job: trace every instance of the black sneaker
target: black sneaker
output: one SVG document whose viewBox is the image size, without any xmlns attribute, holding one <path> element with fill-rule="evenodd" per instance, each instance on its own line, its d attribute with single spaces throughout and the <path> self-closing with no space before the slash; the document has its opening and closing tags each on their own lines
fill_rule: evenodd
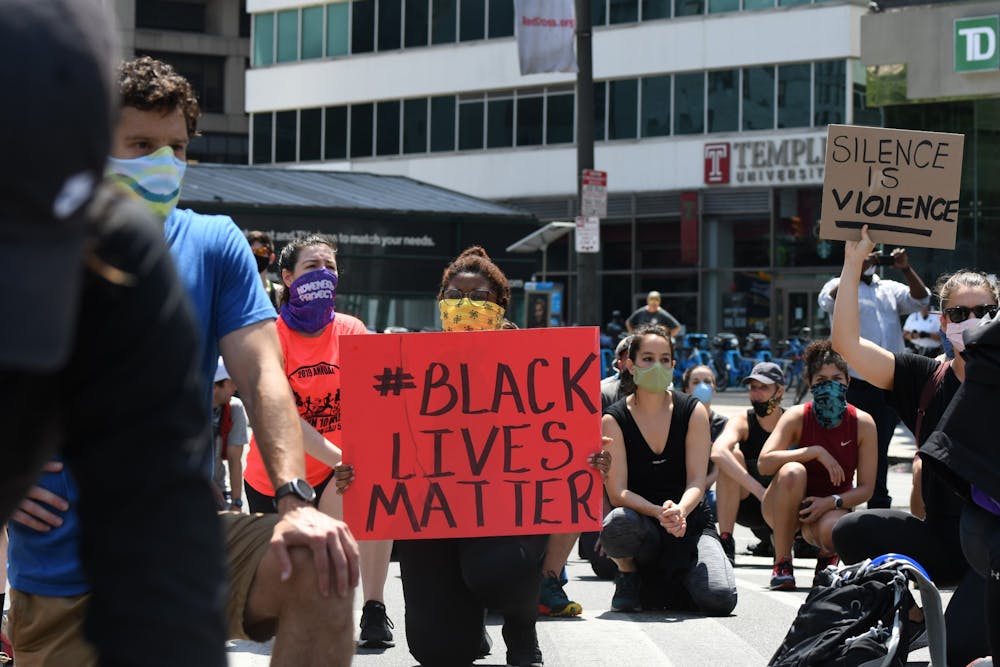
<svg viewBox="0 0 1000 667">
<path fill-rule="evenodd" d="M 615 590 L 611 604 L 611 610 L 621 612 L 632 612 L 641 611 L 641 605 L 639 591 L 640 578 L 638 572 L 619 572 L 615 578 Z"/>
<path fill-rule="evenodd" d="M 360 625 L 361 629 L 359 646 L 367 648 L 386 648 L 395 646 L 391 629 L 395 627 L 386 614 L 386 608 L 383 603 L 375 600 L 367 600 L 364 605 Z"/>
<path fill-rule="evenodd" d="M 733 536 L 729 533 L 724 533 L 720 535 L 720 540 L 725 554 L 731 564 L 735 566 L 735 542 Z"/>
<path fill-rule="evenodd" d="M 769 540 L 761 540 L 756 544 L 748 547 L 747 551 L 752 556 L 758 557 L 773 558 L 774 554 L 773 547 Z"/>
<path fill-rule="evenodd" d="M 543 667 L 543 661 L 542 654 L 538 645 L 535 623 L 533 619 L 529 622 L 508 620 L 506 618 L 501 632 L 507 647 L 506 664 L 512 667 Z"/>
</svg>

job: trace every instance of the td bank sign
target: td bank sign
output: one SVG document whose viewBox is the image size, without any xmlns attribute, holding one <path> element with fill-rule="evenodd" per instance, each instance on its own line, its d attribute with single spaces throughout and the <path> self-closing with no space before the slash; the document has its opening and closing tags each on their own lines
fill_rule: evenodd
<svg viewBox="0 0 1000 667">
<path fill-rule="evenodd" d="M 1000 69 L 1000 49 L 998 49 L 998 36 L 1000 36 L 1000 15 L 956 19 L 954 25 L 955 63 L 955 71 L 961 73 L 983 71 L 995 71 Z"/>
</svg>

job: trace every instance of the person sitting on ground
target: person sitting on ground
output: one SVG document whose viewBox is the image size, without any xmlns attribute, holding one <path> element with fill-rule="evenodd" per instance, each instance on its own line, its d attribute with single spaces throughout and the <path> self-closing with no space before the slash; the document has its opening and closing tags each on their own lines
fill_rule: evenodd
<svg viewBox="0 0 1000 667">
<path fill-rule="evenodd" d="M 793 406 L 783 414 L 765 444 L 758 460 L 759 473 L 774 476 L 761 501 L 763 514 L 774 533 L 775 563 L 770 584 L 771 590 L 795 590 L 792 560 L 792 543 L 798 531 L 808 543 L 821 549 L 816 566 L 816 574 L 838 562 L 832 539 L 833 527 L 850 509 L 869 500 L 874 490 L 877 461 L 877 432 L 871 416 L 846 402 L 846 392 L 849 379 L 847 362 L 834 351 L 829 340 L 812 342 L 804 353 L 805 370 L 814 399 L 806 404 Z M 857 471 L 857 484 L 852 484 Z"/>
<path fill-rule="evenodd" d="M 600 384 L 601 394 L 602 410 L 607 409 L 608 406 L 624 398 L 624 393 L 621 387 L 621 381 L 623 374 L 624 361 L 627 357 L 629 344 L 631 340 L 631 336 L 627 336 L 617 343 L 615 351 L 615 359 L 614 366 L 618 372 L 613 376 L 602 379 Z"/>
<path fill-rule="evenodd" d="M 946 608 L 948 664 L 962 665 L 989 652 L 984 614 L 986 582 L 968 565 L 961 546 L 960 527 L 963 502 L 940 476 L 925 465 L 920 472 L 919 510 L 925 515 L 922 519 L 902 510 L 874 509 L 853 513 L 840 520 L 832 533 L 836 549 L 846 563 L 853 563 L 889 552 L 905 553 L 923 566 L 938 586 L 958 585 Z M 832 323 L 832 341 L 836 349 L 875 386 L 888 390 L 887 400 L 914 435 L 919 448 L 937 428 L 940 419 L 966 377 L 966 363 L 960 352 L 964 349 L 963 330 L 976 327 L 983 318 L 998 312 L 997 284 L 985 273 L 973 270 L 962 270 L 938 278 L 934 289 L 941 307 L 941 327 L 957 352 L 950 362 L 908 353 L 892 353 L 860 337 L 859 304 L 853 295 L 858 291 L 850 287 L 837 302 Z M 846 241 L 842 285 L 856 283 L 862 265 L 874 246 L 866 229 L 860 241 Z"/>
<path fill-rule="evenodd" d="M 759 473 L 758 460 L 762 449 L 784 412 L 781 403 L 784 393 L 784 375 L 778 365 L 772 362 L 761 362 L 754 366 L 750 374 L 742 382 L 748 389 L 752 408 L 730 419 L 722 435 L 713 442 L 712 459 L 719 469 L 717 485 L 717 507 L 720 535 L 724 549 L 731 562 L 735 562 L 735 542 L 732 535 L 736 523 L 749 527 L 762 541 L 770 542 L 771 530 L 762 514 L 761 502 L 771 478 Z"/>
<path fill-rule="evenodd" d="M 657 325 L 646 325 L 633 334 L 623 379 L 628 397 L 607 408 L 601 423 L 612 457 L 605 489 L 615 509 L 605 517 L 601 537 L 602 548 L 619 566 L 611 606 L 614 611 L 630 612 L 653 607 L 693 610 L 709 615 L 727 615 L 736 607 L 737 595 L 733 572 L 702 502 L 710 449 L 708 411 L 693 397 L 669 388 L 673 371 L 673 347 L 668 329 Z"/>
<path fill-rule="evenodd" d="M 240 512 L 243 507 L 243 459 L 244 447 L 249 444 L 250 438 L 248 421 L 245 408 L 241 400 L 235 396 L 236 388 L 235 382 L 230 378 L 223 359 L 219 357 L 213 390 L 213 406 L 212 419 L 214 464 L 213 479 L 215 485 L 222 497 L 219 509 Z M 228 468 L 228 488 L 226 477 Z"/>
<path fill-rule="evenodd" d="M 718 437 L 723 431 L 729 419 L 710 408 L 716 385 L 715 373 L 709 366 L 703 365 L 690 367 L 683 372 L 681 382 L 681 389 L 684 393 L 695 396 L 709 411 L 710 433 L 710 439 L 713 444 Z M 705 502 L 709 508 L 710 522 L 714 524 L 716 520 L 716 492 L 714 488 L 719 474 L 717 467 L 710 460 L 706 480 Z"/>
</svg>

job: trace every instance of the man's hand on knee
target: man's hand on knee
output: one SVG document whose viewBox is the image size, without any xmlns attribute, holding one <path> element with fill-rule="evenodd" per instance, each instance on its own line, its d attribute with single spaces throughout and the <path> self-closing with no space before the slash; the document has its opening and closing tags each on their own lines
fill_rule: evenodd
<svg viewBox="0 0 1000 667">
<path fill-rule="evenodd" d="M 312 552 L 320 595 L 326 597 L 330 595 L 331 566 L 336 585 L 337 596 L 346 598 L 359 583 L 359 556 L 358 547 L 346 523 L 332 518 L 309 506 L 302 506 L 286 512 L 273 531 L 270 549 L 274 551 L 280 565 L 282 581 L 287 581 L 292 576 L 292 562 L 289 552 L 290 547 L 300 546 L 308 548 Z"/>
</svg>

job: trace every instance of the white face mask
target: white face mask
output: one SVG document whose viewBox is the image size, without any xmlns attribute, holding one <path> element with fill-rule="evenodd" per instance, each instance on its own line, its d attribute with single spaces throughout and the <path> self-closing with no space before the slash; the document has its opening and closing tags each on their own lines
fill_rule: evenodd
<svg viewBox="0 0 1000 667">
<path fill-rule="evenodd" d="M 948 323 L 946 329 L 946 336 L 951 343 L 956 353 L 962 352 L 965 348 L 963 336 L 964 331 L 978 327 L 981 323 L 981 319 L 969 316 L 971 317 L 960 323 Z"/>
<path fill-rule="evenodd" d="M 874 275 L 876 271 L 876 267 L 875 265 L 871 265 L 863 271 L 863 275 L 869 277 L 874 276 Z"/>
</svg>

